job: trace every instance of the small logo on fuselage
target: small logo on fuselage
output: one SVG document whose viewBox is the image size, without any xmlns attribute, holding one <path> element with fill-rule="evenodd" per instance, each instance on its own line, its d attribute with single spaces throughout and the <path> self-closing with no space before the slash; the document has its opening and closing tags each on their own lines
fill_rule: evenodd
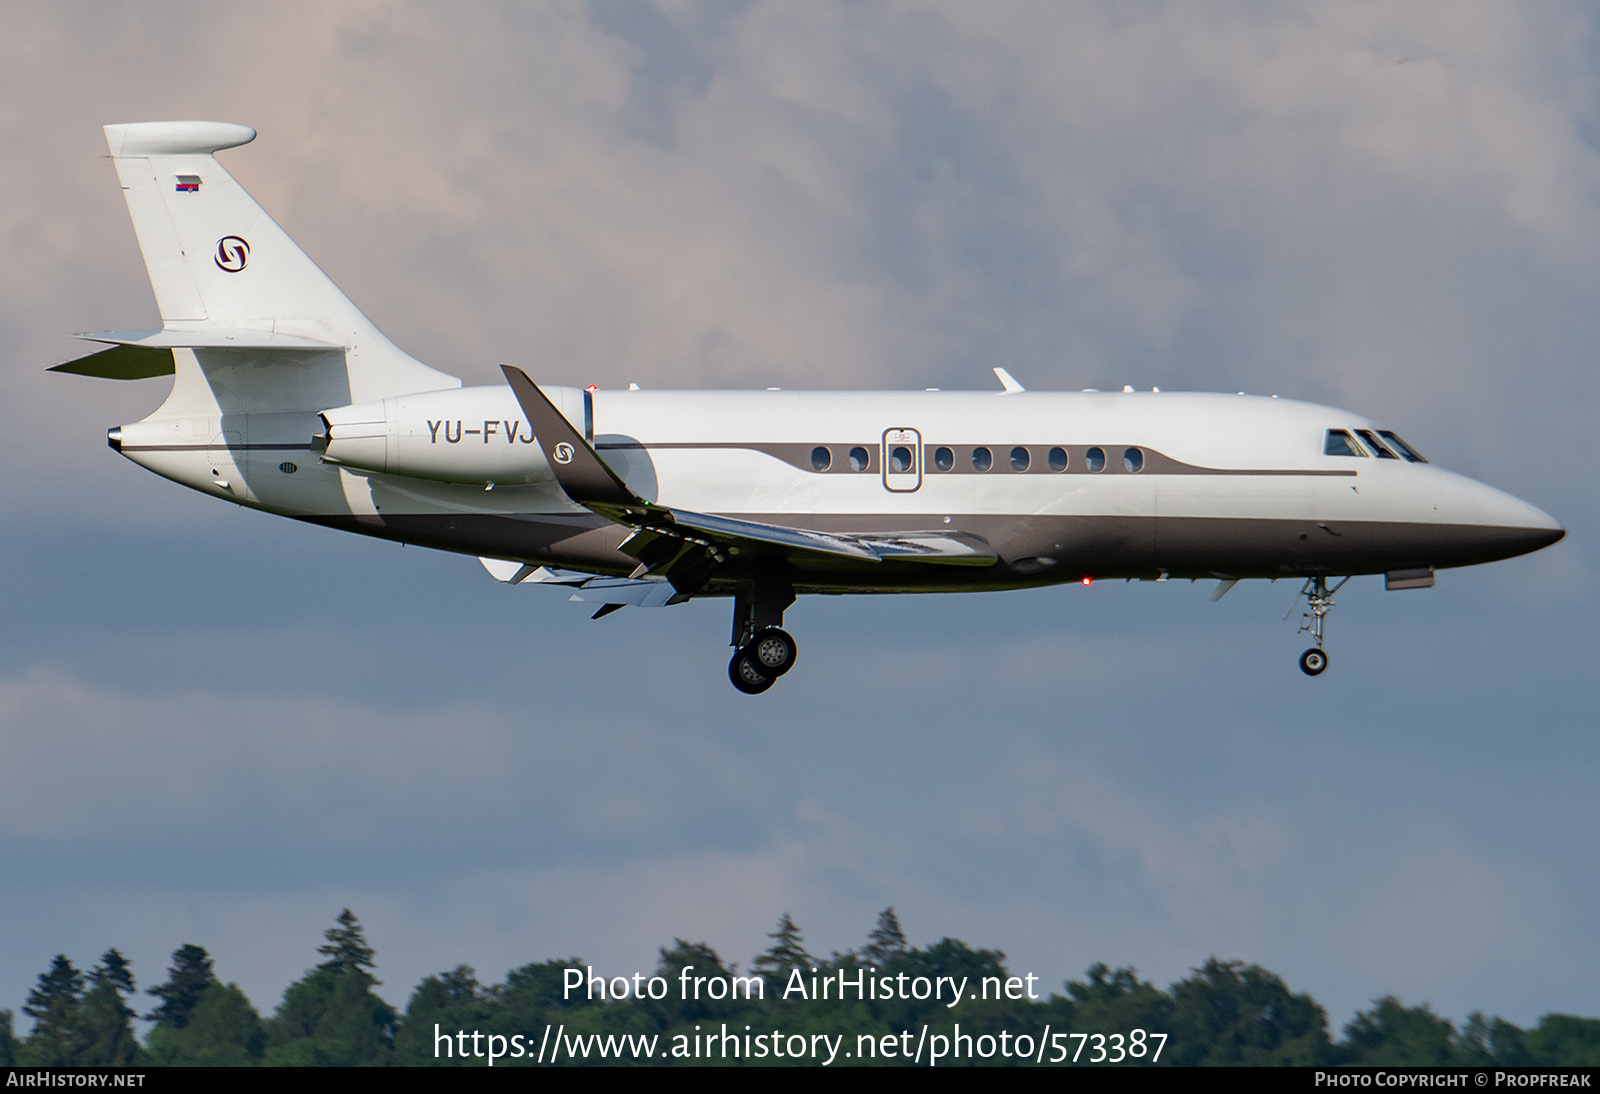
<svg viewBox="0 0 1600 1094">
<path fill-rule="evenodd" d="M 216 265 L 225 272 L 234 273 L 242 271 L 248 263 L 250 246 L 246 240 L 236 235 L 228 235 L 218 241 L 215 259 Z"/>
<path fill-rule="evenodd" d="M 569 442 L 560 442 L 554 447 L 553 456 L 556 462 L 564 465 L 570 463 L 574 457 L 575 453 L 574 447 Z"/>
</svg>

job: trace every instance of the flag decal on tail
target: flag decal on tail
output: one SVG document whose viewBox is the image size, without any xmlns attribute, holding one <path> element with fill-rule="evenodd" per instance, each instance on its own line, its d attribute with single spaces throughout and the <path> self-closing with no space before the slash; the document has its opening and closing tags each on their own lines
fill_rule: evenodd
<svg viewBox="0 0 1600 1094">
<path fill-rule="evenodd" d="M 229 234 L 218 241 L 214 263 L 225 272 L 236 273 L 242 271 L 247 264 L 250 250 L 250 244 L 241 237 Z"/>
<path fill-rule="evenodd" d="M 201 178 L 196 175 L 177 175 L 176 180 L 176 191 L 182 193 L 196 193 L 200 190 Z"/>
</svg>

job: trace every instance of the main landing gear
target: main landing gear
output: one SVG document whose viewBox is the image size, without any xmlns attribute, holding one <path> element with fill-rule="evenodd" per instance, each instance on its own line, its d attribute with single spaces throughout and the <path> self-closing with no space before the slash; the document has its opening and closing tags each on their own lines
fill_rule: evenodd
<svg viewBox="0 0 1600 1094">
<path fill-rule="evenodd" d="M 795 641 L 787 632 L 777 627 L 767 627 L 758 632 L 746 643 L 735 651 L 729 666 L 730 679 L 737 689 L 747 694 L 757 694 L 766 690 L 794 665 L 797 649 Z"/>
<path fill-rule="evenodd" d="M 1350 579 L 1347 575 L 1330 588 L 1324 576 L 1309 577 L 1297 598 L 1304 597 L 1307 603 L 1307 610 L 1303 613 L 1299 633 L 1311 632 L 1317 645 L 1306 650 L 1301 655 L 1299 661 L 1302 672 L 1309 676 L 1319 676 L 1328 666 L 1329 658 L 1323 648 L 1324 636 L 1324 619 L 1334 605 L 1332 595 Z"/>
<path fill-rule="evenodd" d="M 796 599 L 791 584 L 784 569 L 774 568 L 759 572 L 749 588 L 736 594 L 733 621 L 732 645 L 736 648 L 729 664 L 729 677 L 735 688 L 746 694 L 758 694 L 770 688 L 777 678 L 792 669 L 797 656 L 797 645 L 793 637 L 781 628 L 783 612 Z"/>
</svg>

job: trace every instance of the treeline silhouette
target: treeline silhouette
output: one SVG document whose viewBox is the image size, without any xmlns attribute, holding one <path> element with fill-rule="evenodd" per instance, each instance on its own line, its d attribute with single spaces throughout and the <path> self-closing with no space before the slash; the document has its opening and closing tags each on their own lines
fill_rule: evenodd
<svg viewBox="0 0 1600 1094">
<path fill-rule="evenodd" d="M 0 1010 L 0 1065 L 103 1066 L 486 1066 L 491 1036 L 501 1037 L 499 1066 L 528 1065 L 549 1029 L 566 1038 L 657 1035 L 662 1048 L 733 1030 L 735 1048 L 684 1060 L 692 1064 L 817 1063 L 815 1058 L 740 1052 L 737 1036 L 843 1034 L 845 1051 L 855 1050 L 859 1037 L 886 1038 L 908 1052 L 840 1062 L 902 1064 L 919 1034 L 967 1035 L 968 1057 L 941 1063 L 1022 1064 L 1061 1053 L 1084 1065 L 1141 1047 L 1144 1058 L 1125 1062 L 1146 1067 L 1163 1033 L 1158 1065 L 1600 1065 L 1600 1019 L 1549 1013 L 1531 1030 L 1474 1012 L 1461 1028 L 1430 1010 L 1386 996 L 1345 1024 L 1341 1040 L 1331 1040 L 1325 1008 L 1258 965 L 1213 958 L 1165 990 L 1139 979 L 1134 969 L 1097 964 L 1056 994 L 1012 976 L 1001 953 L 946 938 L 924 949 L 909 946 L 892 907 L 882 913 L 861 949 L 820 958 L 807 953 L 801 931 L 786 913 L 769 936 L 773 944 L 742 973 L 708 946 L 679 939 L 660 952 L 655 984 L 630 978 L 625 999 L 574 984 L 581 959 L 553 960 L 513 969 L 500 984 L 483 985 L 466 965 L 418 983 L 402 1015 L 376 994 L 375 956 L 356 917 L 347 908 L 325 934 L 318 964 L 287 988 L 274 1014 L 265 1019 L 236 984 L 219 982 L 206 949 L 188 944 L 175 951 L 166 980 L 145 992 L 156 1002 L 142 1017 L 152 1023 L 142 1043 L 133 1028 L 139 996 L 128 961 L 114 948 L 86 973 L 58 954 L 21 1009 L 34 1025 L 25 1039 L 16 1035 L 13 1012 Z M 590 1064 L 672 1063 L 658 1052 L 648 1059 L 590 1057 Z M 948 987 L 964 978 L 968 990 L 952 1009 Z M 748 990 L 757 976 L 765 987 L 758 998 Z M 513 1043 L 524 1047 L 519 1059 L 506 1052 Z"/>
</svg>

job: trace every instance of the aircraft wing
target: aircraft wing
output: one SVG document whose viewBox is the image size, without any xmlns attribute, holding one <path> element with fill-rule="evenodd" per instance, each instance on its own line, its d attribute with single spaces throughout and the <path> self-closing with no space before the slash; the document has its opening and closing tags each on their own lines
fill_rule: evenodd
<svg viewBox="0 0 1600 1094">
<path fill-rule="evenodd" d="M 912 531 L 892 533 L 827 533 L 701 513 L 657 505 L 636 495 L 521 369 L 502 365 L 502 369 L 562 489 L 577 503 L 612 520 L 642 530 L 624 544 L 623 549 L 641 558 L 647 545 L 664 536 L 715 549 L 757 547 L 787 552 L 796 551 L 874 562 L 890 559 L 988 566 L 996 561 L 996 553 L 980 536 L 950 531 Z"/>
</svg>

